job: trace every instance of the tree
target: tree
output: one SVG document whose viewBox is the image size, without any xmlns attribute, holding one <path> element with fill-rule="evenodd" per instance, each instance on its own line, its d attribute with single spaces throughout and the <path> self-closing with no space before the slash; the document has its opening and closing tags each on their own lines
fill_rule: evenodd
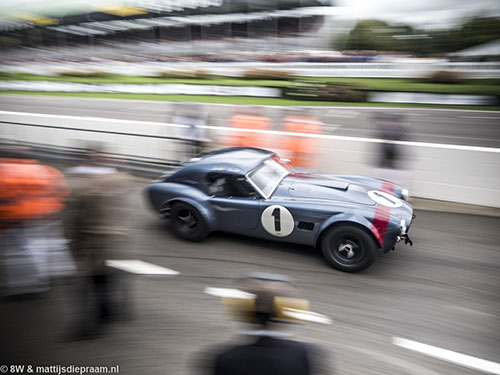
<svg viewBox="0 0 500 375">
<path fill-rule="evenodd" d="M 378 40 L 380 33 L 375 30 L 382 30 L 386 29 L 390 26 L 385 22 L 377 20 L 363 20 L 358 22 L 349 34 L 346 44 L 345 49 L 350 50 L 378 50 L 380 46 L 380 42 Z"/>
<path fill-rule="evenodd" d="M 458 38 L 460 42 L 458 46 L 458 50 L 467 48 L 484 43 L 498 39 L 500 39 L 500 18 L 484 17 L 476 17 L 478 18 L 473 18 L 465 23 L 458 32 Z"/>
<path fill-rule="evenodd" d="M 462 25 L 445 30 L 418 30 L 406 25 L 391 25 L 381 20 L 364 20 L 358 21 L 353 29 L 346 35 L 337 37 L 333 47 L 341 47 L 345 50 L 401 51 L 419 55 L 440 55 L 464 49 L 490 41 L 500 39 L 500 18 L 486 17 L 476 17 L 470 19 Z"/>
<path fill-rule="evenodd" d="M 345 45 L 345 49 L 350 50 L 363 50 L 396 51 L 403 51 L 412 50 L 409 41 L 413 32 L 413 27 L 406 25 L 391 25 L 383 21 L 375 20 L 363 20 L 358 22 L 348 35 Z"/>
</svg>

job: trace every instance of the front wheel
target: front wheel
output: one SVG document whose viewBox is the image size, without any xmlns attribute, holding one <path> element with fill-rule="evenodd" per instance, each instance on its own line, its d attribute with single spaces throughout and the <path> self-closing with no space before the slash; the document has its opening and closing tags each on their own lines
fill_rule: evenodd
<svg viewBox="0 0 500 375">
<path fill-rule="evenodd" d="M 175 203 L 172 208 L 170 214 L 171 226 L 174 233 L 181 238 L 193 241 L 199 241 L 205 238 L 209 232 L 206 222 L 198 210 L 189 204 L 183 203 Z"/>
<path fill-rule="evenodd" d="M 376 254 L 376 245 L 374 240 L 367 231 L 354 225 L 339 225 L 329 229 L 322 237 L 321 244 L 321 249 L 324 257 L 334 268 L 346 272 L 359 272 L 369 267 L 374 262 Z"/>
</svg>

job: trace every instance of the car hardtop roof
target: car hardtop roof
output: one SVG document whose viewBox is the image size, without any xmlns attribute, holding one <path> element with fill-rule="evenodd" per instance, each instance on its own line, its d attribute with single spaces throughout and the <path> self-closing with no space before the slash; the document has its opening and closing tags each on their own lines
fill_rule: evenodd
<svg viewBox="0 0 500 375">
<path fill-rule="evenodd" d="M 236 155 L 252 154 L 257 155 L 268 155 L 273 154 L 273 152 L 265 149 L 253 147 L 228 147 L 222 149 L 216 150 L 200 155 L 199 158 L 206 159 L 222 154 L 226 154 L 226 155 L 230 153 Z"/>
<path fill-rule="evenodd" d="M 214 151 L 201 155 L 197 158 L 194 158 L 193 162 L 186 165 L 185 169 L 193 169 L 202 170 L 207 173 L 214 172 L 220 172 L 245 175 L 257 166 L 262 163 L 262 161 L 270 157 L 274 152 L 258 148 L 246 147 L 232 147 Z"/>
</svg>

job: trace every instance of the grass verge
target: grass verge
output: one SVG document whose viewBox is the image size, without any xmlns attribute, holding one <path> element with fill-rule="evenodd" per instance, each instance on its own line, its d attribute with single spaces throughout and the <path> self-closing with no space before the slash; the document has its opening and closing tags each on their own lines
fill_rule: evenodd
<svg viewBox="0 0 500 375">
<path fill-rule="evenodd" d="M 26 74 L 5 74 L 0 76 L 0 80 L 50 81 L 59 82 L 88 83 L 94 84 L 105 83 L 152 84 L 166 83 L 177 84 L 219 85 L 238 86 L 257 86 L 280 87 L 292 87 L 299 81 L 322 83 L 336 83 L 373 91 L 393 91 L 462 94 L 500 95 L 500 80 L 469 80 L 456 84 L 443 84 L 429 83 L 422 79 L 376 78 L 353 78 L 331 77 L 304 77 L 298 78 L 294 81 L 274 80 L 258 80 L 216 76 L 204 79 L 194 78 L 168 78 L 133 76 L 117 75 L 107 75 L 103 77 L 77 77 L 45 76 Z"/>
<path fill-rule="evenodd" d="M 249 105 L 288 106 L 355 106 L 378 107 L 426 108 L 445 108 L 454 109 L 485 110 L 500 111 L 500 106 L 474 106 L 452 105 L 411 104 L 395 103 L 371 103 L 349 102 L 333 102 L 311 101 L 305 101 L 276 98 L 243 97 L 223 96 L 180 95 L 135 94 L 117 93 L 79 93 L 57 92 L 16 91 L 15 91 L 0 91 L 0 94 L 28 95 L 43 96 L 97 98 L 124 99 L 133 100 L 146 100 L 178 102 L 193 102 L 223 104 Z"/>
</svg>

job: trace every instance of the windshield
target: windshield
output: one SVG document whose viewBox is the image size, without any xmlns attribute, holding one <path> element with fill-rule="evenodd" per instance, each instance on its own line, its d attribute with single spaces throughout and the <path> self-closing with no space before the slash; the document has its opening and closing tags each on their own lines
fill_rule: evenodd
<svg viewBox="0 0 500 375">
<path fill-rule="evenodd" d="M 277 161 L 272 159 L 268 159 L 248 174 L 248 178 L 251 184 L 267 199 L 274 191 L 284 177 L 290 173 L 290 169 Z"/>
</svg>

